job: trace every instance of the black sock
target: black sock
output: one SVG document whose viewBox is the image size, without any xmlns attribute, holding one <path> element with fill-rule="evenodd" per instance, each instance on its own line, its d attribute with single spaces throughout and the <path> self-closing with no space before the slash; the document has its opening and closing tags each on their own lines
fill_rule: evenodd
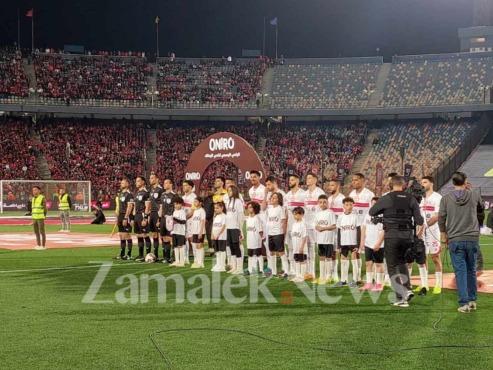
<svg viewBox="0 0 493 370">
<path fill-rule="evenodd" d="M 148 236 L 146 237 L 145 238 L 146 254 L 149 254 L 151 251 L 151 240 L 149 236 Z"/>
<path fill-rule="evenodd" d="M 145 238 L 141 237 L 136 238 L 138 239 L 138 245 L 139 253 L 139 257 L 143 257 L 144 249 L 144 239 Z"/>
<path fill-rule="evenodd" d="M 156 248 L 159 248 L 159 238 L 153 238 L 154 249 L 156 250 Z"/>
<path fill-rule="evenodd" d="M 163 241 L 163 249 L 164 259 L 169 261 L 171 258 L 171 245 L 168 241 L 168 243 L 164 243 Z"/>
<path fill-rule="evenodd" d="M 126 240 L 120 240 L 120 244 L 121 248 L 120 257 L 124 257 L 125 255 Z"/>
<path fill-rule="evenodd" d="M 132 251 L 132 239 L 128 239 L 127 241 L 128 253 L 128 257 L 131 257 Z"/>
</svg>

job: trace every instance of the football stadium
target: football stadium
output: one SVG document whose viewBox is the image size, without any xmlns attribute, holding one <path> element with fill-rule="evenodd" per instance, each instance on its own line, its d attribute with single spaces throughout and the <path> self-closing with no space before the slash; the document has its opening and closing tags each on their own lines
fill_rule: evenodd
<svg viewBox="0 0 493 370">
<path fill-rule="evenodd" d="M 492 369 L 493 357 L 493 84 L 493 0 L 439 0 L 398 2 L 330 1 L 307 5 L 290 1 L 240 3 L 157 1 L 141 4 L 125 0 L 115 7 L 108 2 L 61 3 L 24 0 L 6 3 L 0 18 L 0 305 L 2 312 L 0 362 L 1 369 L 458 369 Z"/>
</svg>

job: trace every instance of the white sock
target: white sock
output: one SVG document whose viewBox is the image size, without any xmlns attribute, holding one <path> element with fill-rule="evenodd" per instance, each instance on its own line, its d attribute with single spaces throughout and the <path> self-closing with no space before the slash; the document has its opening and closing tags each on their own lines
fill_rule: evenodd
<svg viewBox="0 0 493 370">
<path fill-rule="evenodd" d="M 262 256 L 257 256 L 258 265 L 259 269 L 259 272 L 263 272 L 264 268 L 264 257 Z"/>
<path fill-rule="evenodd" d="M 271 266 L 270 266 L 273 275 L 277 275 L 277 257 L 275 254 L 274 256 L 270 256 L 270 262 Z"/>
<path fill-rule="evenodd" d="M 254 257 L 248 257 L 248 270 L 250 274 L 252 273 L 254 264 Z"/>
<path fill-rule="evenodd" d="M 325 263 L 325 276 L 321 276 L 322 278 L 326 280 L 330 279 L 332 270 L 332 260 L 327 260 L 326 258 Z"/>
<path fill-rule="evenodd" d="M 226 252 L 219 252 L 221 253 L 220 258 L 220 265 L 221 269 L 225 269 L 226 257 Z"/>
<path fill-rule="evenodd" d="M 359 281 L 358 270 L 358 261 L 356 258 L 355 260 L 351 260 L 352 268 L 353 277 L 353 281 L 355 281 L 355 282 Z"/>
<path fill-rule="evenodd" d="M 435 286 L 438 287 L 442 288 L 442 272 L 435 272 L 436 279 L 436 283 Z"/>
<path fill-rule="evenodd" d="M 383 284 L 384 274 L 385 273 L 377 273 L 376 276 L 376 284 L 380 284 L 381 285 Z"/>
<path fill-rule="evenodd" d="M 422 267 L 419 267 L 419 272 L 421 280 L 421 286 L 427 289 L 428 289 L 428 272 L 426 266 Z"/>
<path fill-rule="evenodd" d="M 183 249 L 183 258 L 182 263 L 189 263 L 189 244 L 187 240 L 185 243 L 185 246 L 179 249 Z"/>
<path fill-rule="evenodd" d="M 237 258 L 236 261 L 236 266 L 235 266 L 237 271 L 241 271 L 242 273 L 243 269 L 243 258 Z"/>
<path fill-rule="evenodd" d="M 179 249 L 181 248 L 174 248 L 174 253 L 175 261 L 178 265 L 180 262 L 180 254 Z"/>
<path fill-rule="evenodd" d="M 325 279 L 326 272 L 325 271 L 325 260 L 320 260 L 319 263 L 319 269 L 320 269 L 319 273 L 319 277 L 321 280 Z"/>
<path fill-rule="evenodd" d="M 197 263 L 197 250 L 196 243 L 191 243 L 192 245 L 192 250 L 194 259 L 194 263 Z"/>
<path fill-rule="evenodd" d="M 240 242 L 239 246 L 241 255 L 241 258 L 244 259 L 245 255 L 243 244 Z"/>
<path fill-rule="evenodd" d="M 374 273 L 373 271 L 368 271 L 366 275 L 366 282 L 367 284 L 371 284 L 373 283 Z"/>
<path fill-rule="evenodd" d="M 301 263 L 295 263 L 295 269 L 296 277 L 301 277 Z"/>
<path fill-rule="evenodd" d="M 292 249 L 291 249 L 288 257 L 289 261 L 290 268 L 289 272 L 295 272 L 296 270 L 295 264 L 296 266 L 296 264 L 294 260 L 294 254 Z"/>
<path fill-rule="evenodd" d="M 258 261 L 258 257 L 257 256 L 253 256 L 252 258 L 251 256 L 252 260 L 251 272 L 257 268 Z"/>
<path fill-rule="evenodd" d="M 231 268 L 231 270 L 236 270 L 236 258 L 237 260 L 236 256 L 229 256 L 228 259 L 227 266 L 228 264 Z"/>
<path fill-rule="evenodd" d="M 308 274 L 315 276 L 315 248 L 312 244 L 312 246 L 308 248 L 308 267 L 307 265 Z"/>
<path fill-rule="evenodd" d="M 357 260 L 356 258 L 357 264 L 357 279 L 356 277 L 355 281 L 360 281 L 361 279 L 362 264 L 362 260 L 363 259 L 359 258 Z"/>
<path fill-rule="evenodd" d="M 227 265 L 230 266 L 231 266 L 232 262 L 231 260 L 232 256 L 231 254 L 231 250 L 230 246 L 226 246 Z"/>
<path fill-rule="evenodd" d="M 341 281 L 346 283 L 348 282 L 349 266 L 349 261 L 347 260 L 341 260 Z"/>
<path fill-rule="evenodd" d="M 339 265 L 339 261 L 337 257 L 332 262 L 332 277 L 337 280 L 339 280 L 338 269 Z"/>
<path fill-rule="evenodd" d="M 304 278 L 306 274 L 307 270 L 307 264 L 305 263 L 301 264 L 299 265 L 301 265 L 300 268 L 300 274 L 302 278 Z"/>
<path fill-rule="evenodd" d="M 288 258 L 286 254 L 285 254 L 281 256 L 282 268 L 285 274 L 288 274 L 289 272 L 289 263 Z"/>
<path fill-rule="evenodd" d="M 180 247 L 182 248 L 178 248 L 180 257 L 179 256 L 180 260 L 180 264 L 184 264 L 185 262 L 185 257 L 186 259 L 185 252 L 186 252 L 185 249 L 187 247 Z"/>
</svg>

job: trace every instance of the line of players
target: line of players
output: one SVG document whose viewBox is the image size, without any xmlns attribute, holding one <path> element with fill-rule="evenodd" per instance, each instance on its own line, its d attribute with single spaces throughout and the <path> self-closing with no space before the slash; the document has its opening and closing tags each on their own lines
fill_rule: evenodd
<svg viewBox="0 0 493 370">
<path fill-rule="evenodd" d="M 152 174 L 149 179 L 151 190 L 147 191 L 145 178 L 138 176 L 135 183 L 137 190 L 135 197 L 129 190 L 129 180 L 122 179 L 117 209 L 121 251 L 117 259 L 131 259 L 132 249 L 132 226 L 137 237 L 139 252 L 136 260 L 143 261 L 145 254 L 150 253 L 153 245 L 156 262 L 169 263 L 173 266 L 182 267 L 189 264 L 190 249 L 194 257 L 192 268 L 204 268 L 204 236 L 208 238 L 210 252 L 215 252 L 216 258 L 212 271 L 249 275 L 257 272 L 271 271 L 273 275 L 296 281 L 310 280 L 319 284 L 334 283 L 338 286 L 349 285 L 355 288 L 360 281 L 362 262 L 360 254 L 364 252 L 366 263 L 366 283 L 360 289 L 380 290 L 388 282 L 383 255 L 384 243 L 383 224 L 373 222 L 368 213 L 370 206 L 378 199 L 365 185 L 365 176 L 360 173 L 354 175 L 351 184 L 352 190 L 346 198 L 340 191 L 341 185 L 338 180 L 330 180 L 327 191 L 329 196 L 318 186 L 318 176 L 313 173 L 306 174 L 306 191 L 300 187 L 300 176 L 294 175 L 289 176 L 289 193 L 279 189 L 277 181 L 272 175 L 266 178 L 265 186 L 260 183 L 260 172 L 254 170 L 249 173 L 252 186 L 249 190 L 250 201 L 247 206 L 247 218 L 244 214 L 245 205 L 234 180 L 217 177 L 214 184 L 214 193 L 209 195 L 208 212 L 203 208 L 207 200 L 193 194 L 193 183 L 187 180 L 182 183 L 183 194 L 179 196 L 173 190 L 173 181 L 166 179 L 161 187 L 157 176 Z M 433 178 L 424 176 L 421 182 L 426 193 L 421 205 L 426 224 L 417 230 L 418 237 L 423 239 L 435 265 L 436 279 L 434 294 L 440 294 L 442 283 L 440 237 L 437 222 L 441 196 L 433 190 Z M 415 290 L 425 295 L 428 289 L 427 257 L 423 254 L 417 261 L 422 284 Z M 248 253 L 248 268 L 243 272 L 244 251 L 242 243 L 245 239 Z M 315 277 L 316 245 L 319 257 L 319 278 Z M 280 257 L 282 269 L 277 274 L 277 256 Z M 159 247 L 162 240 L 163 259 L 159 260 Z M 349 275 L 349 258 L 352 265 L 352 281 Z M 339 255 L 341 262 L 341 278 L 338 274 Z M 171 249 L 174 248 L 174 262 L 171 263 Z M 243 235 L 243 225 L 246 221 L 246 235 Z M 389 181 L 396 174 L 392 173 L 388 177 Z M 265 259 L 269 269 L 264 269 Z"/>
</svg>

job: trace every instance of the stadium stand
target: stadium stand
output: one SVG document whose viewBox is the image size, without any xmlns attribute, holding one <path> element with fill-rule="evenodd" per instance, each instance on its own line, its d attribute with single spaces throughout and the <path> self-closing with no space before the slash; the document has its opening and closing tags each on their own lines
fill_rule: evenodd
<svg viewBox="0 0 493 370">
<path fill-rule="evenodd" d="M 404 163 L 409 163 L 413 165 L 413 175 L 418 177 L 432 174 L 443 163 L 456 152 L 461 144 L 476 125 L 473 120 L 462 120 L 461 122 L 411 121 L 398 123 L 394 122 L 384 123 L 382 128 L 378 132 L 378 142 L 372 145 L 370 153 L 366 161 L 361 167 L 363 172 L 369 179 L 368 187 L 379 194 L 386 191 L 385 186 L 385 179 L 388 173 L 393 172 L 403 173 L 402 160 L 400 156 L 400 147 L 404 145 L 405 151 Z M 383 182 L 382 186 L 375 184 L 377 165 L 381 165 L 383 173 Z"/>
<path fill-rule="evenodd" d="M 46 121 L 37 125 L 37 129 L 46 148 L 46 156 L 53 179 L 80 180 L 92 181 L 93 199 L 113 196 L 119 189 L 119 184 L 122 177 L 127 177 L 133 181 L 136 176 L 144 174 L 146 139 L 144 127 L 134 122 L 130 123 L 124 122 L 78 120 L 66 120 Z"/>
<path fill-rule="evenodd" d="M 0 98 L 4 98 L 13 96 L 16 97 L 27 97 L 29 93 L 29 82 L 23 67 L 22 60 L 22 55 L 20 51 L 10 48 L 2 48 L 0 51 Z"/>
<path fill-rule="evenodd" d="M 394 57 L 391 71 L 386 85 L 384 89 L 384 97 L 380 103 L 380 107 L 410 107 L 465 104 L 480 104 L 484 103 L 486 96 L 484 88 L 493 85 L 493 53 L 458 53 L 456 54 L 426 55 Z"/>
<path fill-rule="evenodd" d="M 61 54 L 56 55 L 50 54 L 39 54 L 34 56 L 34 66 L 37 82 L 37 87 L 46 103 L 56 103 L 56 100 L 68 99 L 75 104 L 80 98 L 82 105 L 91 100 L 98 99 L 126 101 L 145 100 L 148 85 L 147 76 L 152 74 L 152 69 L 147 63 L 146 58 L 138 57 L 92 56 L 80 56 Z"/>
<path fill-rule="evenodd" d="M 272 108 L 313 109 L 346 109 L 367 107 L 371 92 L 374 88 L 379 70 L 382 64 L 382 58 L 346 58 L 348 59 L 322 60 L 300 60 L 286 61 L 284 65 L 275 66 L 271 96 Z"/>
<path fill-rule="evenodd" d="M 176 108 L 190 107 L 195 108 L 244 107 L 255 108 L 257 92 L 260 92 L 263 74 L 266 68 L 266 62 L 262 60 L 234 60 L 230 63 L 225 59 L 178 59 L 171 61 L 167 59 L 158 61 L 157 90 L 164 106 Z"/>
</svg>

